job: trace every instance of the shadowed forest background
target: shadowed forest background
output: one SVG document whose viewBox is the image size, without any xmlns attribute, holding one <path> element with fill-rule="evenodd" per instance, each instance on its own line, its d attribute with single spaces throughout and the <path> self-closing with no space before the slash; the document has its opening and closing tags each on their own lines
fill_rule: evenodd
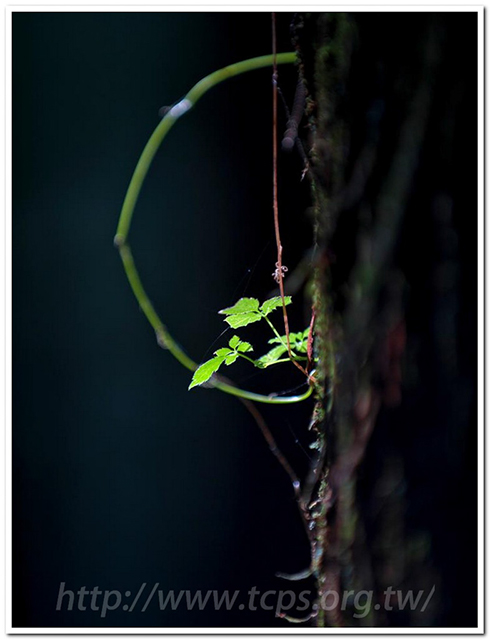
<svg viewBox="0 0 490 640">
<path fill-rule="evenodd" d="M 146 612 L 115 610 L 102 620 L 98 611 L 55 611 L 60 583 L 76 592 L 80 587 L 137 591 L 143 582 L 167 590 L 313 590 L 312 580 L 297 585 L 274 577 L 277 572 L 296 573 L 309 565 L 309 549 L 287 476 L 271 455 L 250 414 L 234 399 L 214 390 L 187 390 L 191 375 L 159 347 L 132 295 L 112 241 L 125 191 L 138 157 L 157 121 L 159 108 L 177 102 L 198 79 L 230 63 L 271 52 L 271 14 L 73 13 L 27 13 L 13 13 L 13 626 L 292 626 L 266 610 L 159 611 L 156 602 Z M 476 615 L 476 15 L 440 15 L 449 44 L 458 41 L 458 48 L 437 90 L 442 111 L 446 82 L 457 113 L 447 166 L 430 164 L 437 137 L 427 143 L 419 177 L 451 183 L 454 217 L 445 215 L 444 202 L 432 218 L 421 215 L 407 231 L 403 264 L 412 264 L 406 289 L 408 345 L 403 367 L 401 404 L 380 414 L 365 462 L 359 472 L 359 500 L 371 530 L 404 531 L 393 539 L 415 573 L 404 576 L 404 589 L 437 586 L 431 626 L 474 626 Z M 271 71 L 262 69 L 231 80 L 213 89 L 169 134 L 151 169 L 136 210 L 130 241 L 147 291 L 173 335 L 198 362 L 210 355 L 224 326 L 216 312 L 245 294 L 263 299 L 274 289 L 275 248 L 272 221 L 271 116 Z M 311 256 L 314 217 L 309 182 L 300 180 L 303 164 L 297 154 L 280 154 L 279 199 L 285 262 L 291 269 Z M 309 402 L 293 407 L 266 407 L 262 413 L 298 472 L 305 473 L 310 458 L 308 425 L 313 405 Z M 244 366 L 229 374 L 245 388 L 260 392 L 294 389 L 302 382 L 293 368 L 263 373 Z M 394 520 L 383 522 L 383 513 L 368 512 L 377 471 L 390 465 L 401 472 Z M 375 41 L 396 44 L 400 24 L 385 17 L 372 32 L 372 59 L 377 60 Z M 357 249 L 347 243 L 345 253 L 335 245 L 338 267 L 332 282 L 342 296 L 342 280 Z M 278 51 L 292 51 L 290 27 L 294 14 L 278 14 Z M 279 69 L 279 87 L 291 105 L 297 77 L 293 66 Z M 299 294 L 291 308 L 293 329 L 303 329 L 308 318 L 308 302 Z M 413 195 L 423 214 L 424 193 L 434 196 L 429 183 Z M 391 627 L 418 623 L 393 613 Z M 312 21 L 300 37 L 313 43 Z M 411 33 L 417 32 L 417 14 L 411 16 Z M 280 108 L 280 133 L 287 125 Z M 434 246 L 450 252 L 435 255 Z M 300 132 L 307 146 L 308 129 Z"/>
</svg>

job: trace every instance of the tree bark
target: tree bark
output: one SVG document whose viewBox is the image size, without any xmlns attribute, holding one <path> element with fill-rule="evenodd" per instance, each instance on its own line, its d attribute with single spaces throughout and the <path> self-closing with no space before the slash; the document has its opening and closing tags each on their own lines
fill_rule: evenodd
<svg viewBox="0 0 490 640">
<path fill-rule="evenodd" d="M 477 14 L 423 13 L 326 13 L 299 15 L 293 29 L 300 60 L 300 75 L 307 91 L 307 125 L 303 132 L 315 211 L 316 253 L 314 283 L 315 339 L 322 391 L 311 424 L 317 454 L 304 490 L 304 502 L 310 522 L 313 572 L 318 586 L 317 626 L 436 626 L 442 624 L 476 625 L 476 489 L 476 229 L 477 217 L 476 110 Z M 435 590 L 425 611 L 399 607 L 393 592 L 424 591 L 423 601 L 434 586 Z M 455 524 L 455 500 L 459 515 Z M 457 590 L 464 583 L 465 595 Z"/>
</svg>

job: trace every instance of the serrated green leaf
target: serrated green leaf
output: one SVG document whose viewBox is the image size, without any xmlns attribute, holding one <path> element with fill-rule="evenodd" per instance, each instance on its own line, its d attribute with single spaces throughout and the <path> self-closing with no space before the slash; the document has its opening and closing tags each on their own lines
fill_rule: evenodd
<svg viewBox="0 0 490 640">
<path fill-rule="evenodd" d="M 219 311 L 220 314 L 231 315 L 242 314 L 251 312 L 258 311 L 259 307 L 259 301 L 254 298 L 241 298 L 236 304 L 231 307 L 223 309 Z"/>
<path fill-rule="evenodd" d="M 226 356 L 234 352 L 229 348 L 227 347 L 223 347 L 214 352 L 216 356 Z"/>
<path fill-rule="evenodd" d="M 303 331 L 295 333 L 290 333 L 290 344 L 292 349 L 298 352 L 302 353 L 306 353 L 307 349 L 307 340 L 309 333 L 309 327 Z M 279 338 L 275 337 L 268 340 L 268 344 L 279 344 L 286 343 L 286 336 L 284 335 Z"/>
<path fill-rule="evenodd" d="M 277 296 L 265 301 L 260 308 L 260 311 L 265 315 L 267 315 L 277 308 L 282 307 L 282 300 L 280 296 Z M 286 306 L 291 304 L 292 300 L 291 296 L 285 296 L 284 300 Z"/>
<path fill-rule="evenodd" d="M 277 336 L 268 340 L 269 345 L 270 344 L 279 344 L 286 343 L 287 341 L 286 335 L 282 335 L 284 336 L 277 337 Z M 293 341 L 296 334 L 292 333 L 290 333 L 290 339 L 291 343 Z"/>
<path fill-rule="evenodd" d="M 307 349 L 307 339 L 301 337 L 290 341 L 291 347 L 294 350 L 300 353 L 306 353 Z"/>
<path fill-rule="evenodd" d="M 262 368 L 271 365 L 279 359 L 287 352 L 287 347 L 283 345 L 279 345 L 275 347 L 255 361 L 256 365 Z"/>
<path fill-rule="evenodd" d="M 225 362 L 225 364 L 229 366 L 235 362 L 239 356 L 238 353 L 234 352 L 236 353 L 232 353 L 226 357 Z"/>
<path fill-rule="evenodd" d="M 229 345 L 232 349 L 236 349 L 239 344 L 241 343 L 241 339 L 236 335 L 235 335 L 230 339 L 229 344 Z"/>
<path fill-rule="evenodd" d="M 291 343 L 291 346 L 292 350 L 297 352 L 298 353 L 306 353 L 307 351 L 307 343 L 306 341 L 304 342 L 299 342 Z"/>
<path fill-rule="evenodd" d="M 200 385 L 210 379 L 213 374 L 218 370 L 221 365 L 225 360 L 225 356 L 215 356 L 215 357 L 206 362 L 199 366 L 197 370 L 195 371 L 191 382 L 188 388 L 189 390 L 196 386 Z"/>
<path fill-rule="evenodd" d="M 248 313 L 242 313 L 234 315 L 229 315 L 225 320 L 232 328 L 236 329 L 261 320 L 262 316 L 257 312 L 252 312 Z"/>
<path fill-rule="evenodd" d="M 237 351 L 241 353 L 246 353 L 254 350 L 251 344 L 247 342 L 240 342 L 240 343 L 237 347 Z"/>
</svg>

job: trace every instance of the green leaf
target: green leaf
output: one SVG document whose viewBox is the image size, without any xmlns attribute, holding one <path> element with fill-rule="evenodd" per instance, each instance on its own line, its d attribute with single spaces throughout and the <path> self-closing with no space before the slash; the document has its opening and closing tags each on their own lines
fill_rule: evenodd
<svg viewBox="0 0 490 640">
<path fill-rule="evenodd" d="M 282 307 L 282 300 L 280 296 L 277 296 L 265 301 L 260 308 L 260 311 L 265 315 L 267 315 L 277 308 Z M 291 296 L 285 296 L 284 300 L 286 306 L 291 304 L 292 300 Z"/>
<path fill-rule="evenodd" d="M 241 353 L 246 353 L 254 350 L 251 344 L 247 342 L 240 342 L 240 343 L 237 347 L 237 351 Z"/>
<path fill-rule="evenodd" d="M 225 360 L 226 356 L 217 356 L 199 366 L 197 370 L 195 371 L 191 382 L 188 388 L 189 390 L 196 386 L 200 385 L 204 383 L 210 379 L 213 374 L 218 370 L 221 365 Z"/>
<path fill-rule="evenodd" d="M 307 340 L 309 333 L 309 328 L 305 332 L 301 332 L 290 336 L 290 341 L 292 349 L 300 353 L 307 353 Z"/>
<path fill-rule="evenodd" d="M 221 348 L 214 352 L 216 356 L 226 356 L 234 352 L 229 348 L 227 347 L 223 347 L 225 348 Z"/>
<path fill-rule="evenodd" d="M 236 304 L 231 307 L 223 309 L 219 311 L 220 314 L 229 315 L 242 314 L 251 312 L 258 311 L 259 307 L 259 301 L 254 298 L 241 298 Z"/>
<path fill-rule="evenodd" d="M 307 351 L 307 342 L 305 341 L 303 342 L 299 342 L 291 343 L 291 346 L 292 350 L 297 352 L 298 353 L 306 353 Z"/>
<path fill-rule="evenodd" d="M 239 356 L 239 354 L 235 352 L 236 353 L 231 353 L 230 355 L 226 357 L 225 362 L 225 364 L 229 366 L 235 362 Z"/>
<path fill-rule="evenodd" d="M 287 347 L 283 345 L 279 345 L 272 349 L 266 354 L 262 356 L 257 360 L 255 362 L 257 367 L 263 368 L 273 364 L 283 355 L 287 352 Z"/>
<path fill-rule="evenodd" d="M 287 343 L 287 340 L 286 335 L 282 335 L 284 336 L 277 337 L 277 336 L 268 340 L 269 345 L 270 344 L 278 344 Z M 290 333 L 290 341 L 293 342 L 295 334 L 294 333 Z"/>
<path fill-rule="evenodd" d="M 229 315 L 225 320 L 232 328 L 236 329 L 261 320 L 262 316 L 257 312 L 252 312 L 248 313 L 242 313 L 234 315 Z"/>
<path fill-rule="evenodd" d="M 307 353 L 307 341 L 309 333 L 309 327 L 303 331 L 295 333 L 290 333 L 290 344 L 292 349 L 300 353 Z M 268 340 L 268 344 L 279 344 L 286 343 L 286 336 L 284 335 L 279 338 L 275 337 Z"/>
<path fill-rule="evenodd" d="M 245 352 L 253 351 L 253 347 L 250 343 L 243 341 L 236 335 L 234 335 L 229 342 L 229 346 L 235 351 L 242 353 L 247 353 Z"/>
</svg>

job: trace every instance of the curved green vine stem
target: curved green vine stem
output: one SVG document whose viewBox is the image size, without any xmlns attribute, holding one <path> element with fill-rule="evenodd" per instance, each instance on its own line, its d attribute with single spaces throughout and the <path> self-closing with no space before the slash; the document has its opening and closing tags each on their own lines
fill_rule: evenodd
<svg viewBox="0 0 490 640">
<path fill-rule="evenodd" d="M 273 55 L 267 55 L 243 61 L 230 65 L 212 73 L 201 80 L 190 90 L 182 100 L 173 106 L 157 126 L 147 143 L 140 157 L 130 182 L 121 210 L 114 242 L 119 251 L 125 272 L 136 300 L 156 334 L 158 344 L 164 348 L 168 349 L 177 361 L 190 371 L 195 371 L 199 365 L 193 361 L 173 338 L 155 310 L 144 288 L 134 262 L 131 250 L 127 240 L 134 211 L 138 197 L 152 161 L 163 140 L 178 119 L 193 107 L 196 103 L 208 90 L 227 79 L 249 71 L 273 65 Z M 224 392 L 246 400 L 270 404 L 291 404 L 305 400 L 312 394 L 313 388 L 311 384 L 304 394 L 295 396 L 263 395 L 243 390 L 227 382 L 222 381 L 216 374 L 206 386 L 214 387 Z M 286 64 L 296 62 L 296 53 L 277 54 L 277 64 Z"/>
</svg>

